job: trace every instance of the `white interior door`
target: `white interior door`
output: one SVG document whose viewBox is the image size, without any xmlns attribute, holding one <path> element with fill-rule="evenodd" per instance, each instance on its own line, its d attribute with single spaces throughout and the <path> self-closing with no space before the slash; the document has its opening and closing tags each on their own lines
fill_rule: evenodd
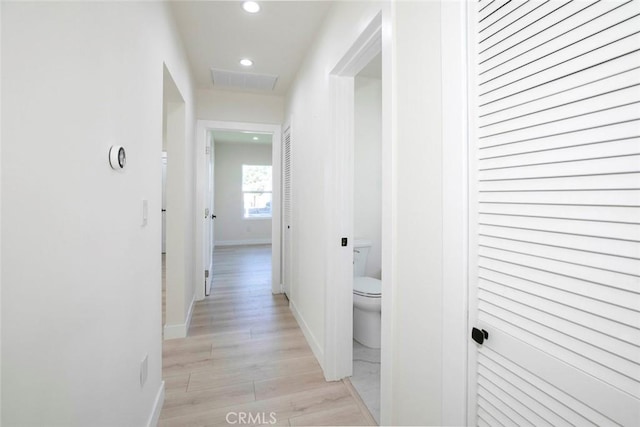
<svg viewBox="0 0 640 427">
<path fill-rule="evenodd" d="M 282 175 L 283 185 L 283 206 L 282 213 L 283 241 L 282 246 L 283 250 L 282 265 L 282 278 L 285 296 L 290 297 L 291 275 L 291 257 L 292 253 L 291 248 L 291 232 L 292 213 L 291 166 L 291 127 L 287 126 L 283 133 L 283 158 L 282 163 L 283 171 Z"/>
<path fill-rule="evenodd" d="M 212 138 L 211 138 L 205 150 L 205 160 L 206 164 L 205 168 L 206 174 L 206 178 L 204 195 L 205 201 L 204 201 L 206 217 L 204 223 L 203 256 L 205 269 L 205 296 L 210 295 L 213 276 L 213 260 L 214 238 L 214 226 L 213 221 L 215 220 L 214 205 L 214 152 L 215 152 Z"/>
<path fill-rule="evenodd" d="M 521 425 L 609 425 L 640 426 L 640 2 L 484 1 L 473 4 L 470 14 L 471 119 L 470 160 L 470 328 L 475 327 L 479 343 L 470 342 L 470 425 Z"/>
</svg>

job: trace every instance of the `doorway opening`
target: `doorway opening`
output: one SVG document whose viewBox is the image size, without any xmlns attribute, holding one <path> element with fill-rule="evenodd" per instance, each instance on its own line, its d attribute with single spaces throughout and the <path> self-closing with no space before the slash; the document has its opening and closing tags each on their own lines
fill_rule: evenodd
<svg viewBox="0 0 640 427">
<path fill-rule="evenodd" d="M 210 152 L 205 161 L 198 161 L 198 184 L 197 189 L 198 199 L 204 201 L 199 212 L 205 211 L 205 219 L 196 222 L 197 252 L 203 254 L 197 261 L 197 269 L 204 274 L 209 265 L 208 277 L 213 278 L 217 267 L 213 262 L 214 248 L 254 245 L 271 245 L 271 289 L 273 294 L 282 292 L 280 268 L 281 256 L 281 243 L 279 238 L 281 229 L 280 202 L 280 186 L 281 180 L 280 163 L 281 129 L 279 125 L 271 125 L 251 123 L 207 121 L 202 120 L 198 122 L 198 149 L 205 153 Z M 212 282 L 205 279 L 204 284 L 196 289 L 196 299 L 205 299 Z M 206 200 L 210 200 L 210 212 L 205 208 Z"/>
<path fill-rule="evenodd" d="M 272 134 L 264 132 L 213 130 L 210 132 L 213 145 L 214 159 L 214 203 L 216 216 L 213 233 L 215 247 L 229 247 L 255 245 L 272 245 L 273 195 Z"/>
<path fill-rule="evenodd" d="M 380 424 L 381 313 L 381 266 L 382 198 L 381 190 L 382 172 L 382 69 L 381 54 L 377 54 L 354 78 L 354 133 L 353 178 L 353 224 L 354 245 L 353 252 L 354 264 L 353 287 L 354 293 L 353 346 L 353 372 L 351 382 L 377 423 Z"/>
<path fill-rule="evenodd" d="M 325 319 L 325 346 L 324 369 L 327 380 L 338 380 L 350 376 L 357 385 L 361 371 L 360 360 L 371 375 L 360 384 L 360 393 L 378 422 L 383 422 L 390 407 L 390 374 L 391 330 L 388 310 L 391 306 L 391 253 L 390 248 L 392 232 L 390 193 L 392 161 L 390 127 L 391 122 L 388 41 L 383 43 L 383 19 L 381 11 L 372 20 L 336 65 L 330 74 L 331 92 L 334 113 L 333 134 L 330 149 L 333 154 L 328 166 L 331 191 L 327 203 L 331 213 L 327 215 L 327 227 L 336 243 L 327 245 L 327 293 Z M 372 327 L 380 332 L 371 333 L 377 343 L 363 338 L 354 328 L 362 324 L 360 317 L 377 317 L 378 324 Z M 365 259 L 363 267 L 357 270 L 359 278 L 354 278 L 355 265 L 363 251 L 371 251 L 371 258 Z M 357 309 L 364 297 L 369 304 L 368 311 L 376 314 L 361 316 Z M 356 281 L 369 282 L 375 289 L 356 289 Z M 374 123 L 376 135 L 366 135 L 373 129 L 366 129 Z M 346 248 L 338 243 L 348 236 Z M 356 101 L 364 106 L 360 111 L 356 107 Z M 362 144 L 356 142 L 359 132 Z M 363 127 L 358 131 L 358 120 Z M 354 345 L 356 334 L 360 337 Z"/>
<path fill-rule="evenodd" d="M 158 158 L 162 171 L 161 191 L 162 197 L 162 240 L 160 252 L 161 259 L 162 295 L 162 326 L 164 340 L 187 334 L 180 331 L 180 325 L 184 323 L 184 293 L 180 286 L 185 281 L 180 272 L 181 255 L 184 262 L 184 253 L 179 244 L 182 227 L 179 218 L 182 204 L 180 198 L 182 193 L 180 185 L 183 180 L 185 171 L 178 167 L 178 162 L 174 163 L 169 159 L 177 159 L 184 152 L 186 124 L 185 119 L 185 103 L 168 69 L 163 65 L 163 120 L 161 156 Z"/>
</svg>

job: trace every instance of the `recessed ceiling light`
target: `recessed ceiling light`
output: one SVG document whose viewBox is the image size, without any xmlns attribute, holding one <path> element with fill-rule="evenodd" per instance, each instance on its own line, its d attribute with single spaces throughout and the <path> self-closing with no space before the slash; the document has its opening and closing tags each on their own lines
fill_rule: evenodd
<svg viewBox="0 0 640 427">
<path fill-rule="evenodd" d="M 245 11 L 249 13 L 256 13 L 260 11 L 260 6 L 257 2 L 253 1 L 245 1 L 242 6 Z"/>
<path fill-rule="evenodd" d="M 245 58 L 240 60 L 240 64 L 243 66 L 248 67 L 253 65 L 253 61 L 249 59 Z"/>
<path fill-rule="evenodd" d="M 256 136 L 255 135 L 252 139 L 255 141 L 257 141 L 259 138 Z"/>
</svg>

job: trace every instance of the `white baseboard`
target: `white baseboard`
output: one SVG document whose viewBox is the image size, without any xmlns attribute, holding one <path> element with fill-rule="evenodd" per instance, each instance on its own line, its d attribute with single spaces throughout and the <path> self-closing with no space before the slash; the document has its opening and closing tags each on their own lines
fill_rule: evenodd
<svg viewBox="0 0 640 427">
<path fill-rule="evenodd" d="M 268 238 L 264 239 L 255 239 L 233 240 L 215 240 L 215 246 L 236 246 L 249 245 L 253 245 L 272 244 L 272 238 Z"/>
<path fill-rule="evenodd" d="M 180 324 L 166 324 L 164 327 L 164 338 L 165 340 L 169 339 L 184 338 L 186 337 L 191 323 L 194 306 L 196 301 L 195 296 L 191 303 L 184 323 Z"/>
<path fill-rule="evenodd" d="M 161 381 L 160 387 L 157 393 L 153 408 L 148 420 L 147 427 L 155 427 L 158 425 L 159 419 L 163 405 L 165 396 L 165 382 Z"/>
<path fill-rule="evenodd" d="M 290 309 L 296 320 L 315 356 L 324 372 L 324 352 L 322 348 L 306 323 L 304 319 L 300 313 L 297 309 L 294 302 L 290 299 Z"/>
</svg>

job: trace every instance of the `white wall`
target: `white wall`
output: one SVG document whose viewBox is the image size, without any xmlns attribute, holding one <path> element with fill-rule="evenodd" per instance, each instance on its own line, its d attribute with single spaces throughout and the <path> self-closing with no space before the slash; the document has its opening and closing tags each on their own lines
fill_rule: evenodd
<svg viewBox="0 0 640 427">
<path fill-rule="evenodd" d="M 396 326 L 393 330 L 394 361 L 393 368 L 393 424 L 441 425 L 442 355 L 442 219 L 442 162 L 440 34 L 440 6 L 438 2 L 401 2 L 395 4 L 395 66 L 394 86 L 396 99 L 394 143 L 396 148 L 396 219 L 395 223 L 396 243 L 395 261 L 396 265 L 394 310 Z"/>
<path fill-rule="evenodd" d="M 158 2 L 52 3 L 2 3 L 2 10 L 2 208 L 2 425 L 146 426 L 161 390 L 161 293 L 160 282 L 161 196 L 162 94 L 163 61 L 167 65 L 186 101 L 187 145 L 192 145 L 194 116 L 191 80 L 185 57 L 166 5 Z M 125 145 L 128 156 L 127 169 L 119 173 L 110 169 L 106 156 L 112 143 Z M 140 361 L 149 354 L 149 376 L 144 388 L 139 383 Z M 184 180 L 185 201 L 192 207 L 192 178 Z M 149 224 L 142 227 L 142 199 L 149 200 Z M 193 155 L 185 147 L 185 168 L 189 168 Z M 185 221 L 187 234 L 192 227 L 192 211 Z"/>
<path fill-rule="evenodd" d="M 262 123 L 277 124 L 282 124 L 284 120 L 284 98 L 280 96 L 264 94 L 242 93 L 224 90 L 200 89 L 197 92 L 197 118 L 207 120 Z"/>
<path fill-rule="evenodd" d="M 220 143 L 215 143 L 215 181 L 215 213 L 217 217 L 214 222 L 215 244 L 220 245 L 262 243 L 271 242 L 271 219 L 243 219 L 244 211 L 242 189 L 242 165 L 272 165 L 272 144 Z"/>
<path fill-rule="evenodd" d="M 354 108 L 354 235 L 356 239 L 361 238 L 371 240 L 372 244 L 368 258 L 365 272 L 365 276 L 381 278 L 381 218 L 382 208 L 381 191 L 382 187 L 381 140 L 382 96 L 382 83 L 380 79 L 356 76 L 355 81 Z"/>
<path fill-rule="evenodd" d="M 394 2 L 392 17 L 394 54 L 392 84 L 394 108 L 392 118 L 394 172 L 392 193 L 395 203 L 393 227 L 393 306 L 391 356 L 391 411 L 383 422 L 396 425 L 463 425 L 466 421 L 466 353 L 469 340 L 466 327 L 466 166 L 466 88 L 464 31 L 465 29 L 464 2 L 416 2 Z"/>
</svg>

